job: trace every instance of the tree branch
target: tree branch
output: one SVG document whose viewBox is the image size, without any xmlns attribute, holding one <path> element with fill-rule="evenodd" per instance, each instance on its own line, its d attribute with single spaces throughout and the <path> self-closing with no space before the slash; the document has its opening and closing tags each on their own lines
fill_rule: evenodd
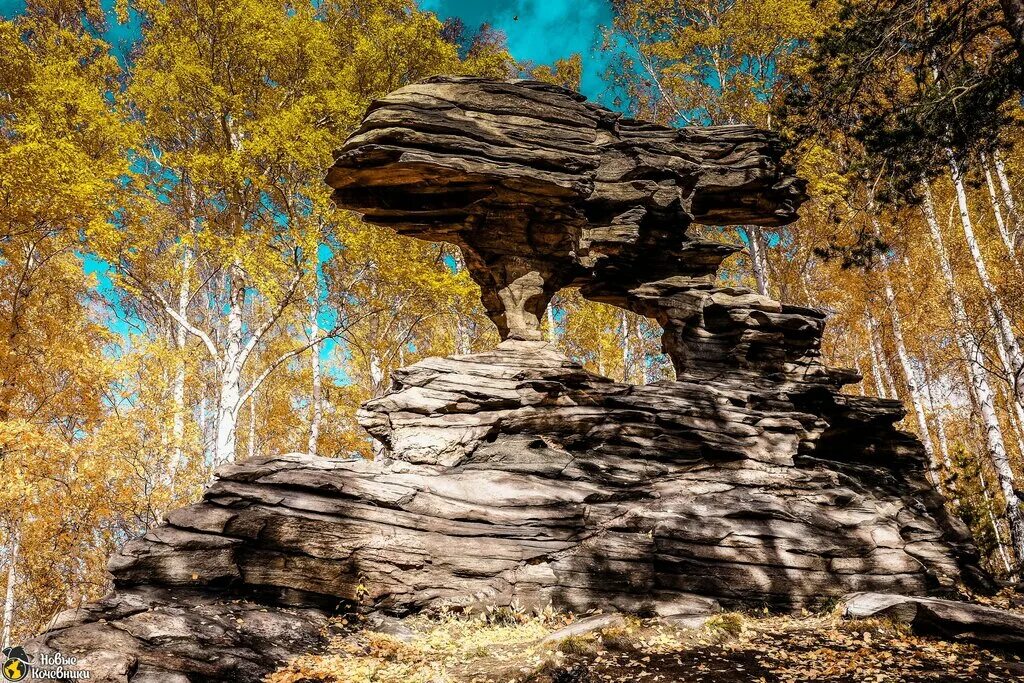
<svg viewBox="0 0 1024 683">
<path fill-rule="evenodd" d="M 220 362 L 220 356 L 212 339 L 208 334 L 188 322 L 186 318 L 176 310 L 156 291 L 131 274 L 126 272 L 127 277 L 133 280 L 139 286 L 142 291 L 156 301 L 161 307 L 165 313 L 192 335 L 202 340 L 211 356 L 215 362 Z"/>
<path fill-rule="evenodd" d="M 296 254 L 296 273 L 289 285 L 288 290 L 273 312 L 253 334 L 243 348 L 238 360 L 239 367 L 243 366 L 255 347 L 263 337 L 276 323 L 292 300 L 297 290 L 302 277 L 302 272 L 298 265 Z"/>
<path fill-rule="evenodd" d="M 297 356 L 328 339 L 334 338 L 340 335 L 352 325 L 354 321 L 350 321 L 345 324 L 338 324 L 326 333 L 309 342 L 287 352 L 278 357 L 251 382 L 250 386 L 239 398 L 233 409 L 236 413 L 253 395 L 270 375 L 275 370 L 288 360 Z M 382 313 L 383 309 L 374 309 L 364 314 L 361 319 Z"/>
</svg>

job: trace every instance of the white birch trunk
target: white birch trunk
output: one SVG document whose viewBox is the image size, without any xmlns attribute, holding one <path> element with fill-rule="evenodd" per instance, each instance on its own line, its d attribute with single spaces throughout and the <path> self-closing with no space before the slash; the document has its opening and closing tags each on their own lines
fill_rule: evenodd
<svg viewBox="0 0 1024 683">
<path fill-rule="evenodd" d="M 620 320 L 622 341 L 623 382 L 628 383 L 630 379 L 629 367 L 632 354 L 631 351 L 627 312 L 624 310 L 620 310 Z"/>
<path fill-rule="evenodd" d="M 1013 573 L 1012 563 L 1006 550 L 1004 541 L 996 519 L 992 510 L 993 505 L 986 481 L 983 473 L 979 467 L 978 475 L 989 521 L 994 533 L 997 545 L 998 552 L 1005 568 L 1008 573 Z"/>
<path fill-rule="evenodd" d="M 871 364 L 876 396 L 880 398 L 889 398 L 882 378 L 881 367 L 881 361 L 874 329 L 873 324 L 873 319 L 869 313 L 868 318 L 869 348 L 871 355 Z"/>
<path fill-rule="evenodd" d="M 931 379 L 931 375 L 928 371 L 928 366 L 926 362 L 925 367 L 925 376 L 927 407 L 930 412 L 934 415 L 937 439 L 941 461 L 946 470 L 947 475 L 953 471 L 953 465 L 950 456 L 948 442 L 948 438 L 942 416 L 936 408 L 931 388 L 932 384 Z"/>
<path fill-rule="evenodd" d="M 877 323 L 869 310 L 867 315 L 867 319 L 869 331 L 874 349 L 874 353 L 878 361 L 878 368 L 888 395 L 882 397 L 898 400 L 899 396 L 892 378 L 891 370 L 889 365 L 878 329 Z"/>
<path fill-rule="evenodd" d="M 232 265 L 230 301 L 228 313 L 221 372 L 216 423 L 215 461 L 218 465 L 235 461 L 237 421 L 241 391 L 241 374 L 244 348 L 243 343 L 243 312 L 245 297 L 244 277 L 239 265 Z"/>
<path fill-rule="evenodd" d="M 377 355 L 375 351 L 371 351 L 370 362 L 370 370 L 371 380 L 373 387 L 373 395 L 377 396 L 383 383 L 384 377 L 384 373 Z M 371 443 L 374 460 L 379 460 L 383 458 L 385 454 L 385 449 L 383 444 L 374 439 Z"/>
<path fill-rule="evenodd" d="M 470 354 L 472 350 L 471 345 L 471 335 L 465 320 L 460 317 L 457 321 L 456 326 L 456 353 L 460 355 L 466 355 Z"/>
<path fill-rule="evenodd" d="M 18 579 L 17 574 L 17 565 L 20 553 L 20 527 L 15 527 L 11 530 L 8 542 L 7 575 L 6 589 L 3 612 L 3 626 L 0 638 L 3 649 L 12 645 L 11 638 L 15 607 L 16 588 Z"/>
<path fill-rule="evenodd" d="M 642 384 L 646 384 L 649 382 L 648 371 L 648 357 L 646 351 L 646 345 L 643 333 L 643 325 L 638 323 L 635 330 L 637 343 L 636 348 L 636 360 L 639 364 L 639 379 Z"/>
<path fill-rule="evenodd" d="M 204 461 L 209 451 L 210 439 L 209 439 L 207 398 L 204 394 L 200 401 L 198 411 L 198 423 L 203 457 Z"/>
<path fill-rule="evenodd" d="M 883 275 L 885 296 L 889 307 L 893 333 L 898 358 L 903 370 L 919 430 L 919 434 L 929 460 L 933 483 L 937 485 L 940 481 L 938 464 L 934 450 L 926 415 L 921 389 L 909 354 L 906 347 L 903 335 L 901 318 L 892 286 L 887 273 Z"/>
<path fill-rule="evenodd" d="M 1021 238 L 1020 231 L 1023 227 L 1021 217 L 1009 181 L 1004 162 L 1000 153 L 997 151 L 993 154 L 996 173 L 1002 192 L 1002 198 L 1007 208 L 1011 224 L 1012 235 L 1015 242 Z"/>
<path fill-rule="evenodd" d="M 1024 396 L 1013 391 L 1013 381 L 1014 373 L 1008 351 L 1003 343 L 1000 335 L 995 334 L 994 345 L 1002 367 L 1009 381 L 1010 387 L 1010 396 L 1007 402 L 1013 408 L 1011 416 L 1015 415 L 1018 421 L 1024 425 L 1024 407 L 1021 406 L 1024 401 Z M 989 322 L 994 330 L 996 327 L 996 322 L 990 309 L 988 313 Z M 1018 444 L 1020 444 L 1021 433 L 1017 429 L 1017 436 Z M 1020 447 L 1020 451 L 1024 456 L 1024 444 Z"/>
<path fill-rule="evenodd" d="M 312 373 L 310 429 L 307 450 L 311 454 L 317 454 L 318 444 L 322 414 L 322 390 L 321 367 L 319 344 L 315 344 L 311 349 L 311 369 Z M 311 329 L 312 339 L 317 339 L 321 333 L 318 320 L 319 311 L 318 298 L 318 283 L 311 308 Z"/>
<path fill-rule="evenodd" d="M 557 337 L 556 322 L 554 314 L 554 304 L 553 299 L 548 305 L 546 312 L 548 328 L 548 341 L 552 343 L 557 343 Z"/>
<path fill-rule="evenodd" d="M 944 465 L 947 469 L 947 472 L 953 472 L 953 465 L 950 457 L 948 435 L 946 431 L 944 421 L 941 415 L 936 414 L 935 418 L 937 434 L 941 457 Z"/>
<path fill-rule="evenodd" d="M 256 456 L 256 394 L 254 394 L 248 399 L 249 413 L 249 427 L 247 449 L 247 456 L 250 461 Z"/>
<path fill-rule="evenodd" d="M 984 428 L 988 453 L 1006 503 L 1006 516 L 1010 525 L 1011 539 L 1017 559 L 1024 558 L 1024 518 L 1015 489 L 1015 479 L 1006 450 L 1003 435 L 995 408 L 994 395 L 989 384 L 984 366 L 982 349 L 976 337 L 969 333 L 966 309 L 957 289 L 955 279 L 936 216 L 929 186 L 924 184 L 924 212 L 933 240 L 953 312 L 954 335 L 965 361 L 973 392 Z"/>
<path fill-rule="evenodd" d="M 920 438 L 928 458 L 932 483 L 938 487 L 941 479 L 925 410 L 923 397 L 911 359 L 907 350 L 902 330 L 902 321 L 888 269 L 883 269 L 881 275 L 885 298 L 889 310 L 897 356 L 903 371 L 918 427 Z M 876 235 L 881 236 L 881 230 L 876 217 L 872 213 L 871 218 Z"/>
<path fill-rule="evenodd" d="M 216 419 L 215 448 L 214 458 L 217 465 L 235 461 L 237 417 L 237 405 L 240 395 L 240 389 L 239 385 L 240 373 L 236 368 L 228 368 L 223 374 L 221 379 L 219 401 Z"/>
<path fill-rule="evenodd" d="M 991 170 L 984 154 L 982 154 L 981 159 L 990 200 L 993 211 L 997 229 L 1001 239 L 1011 257 L 1015 257 L 1015 245 L 1005 223 L 1002 212 Z"/>
<path fill-rule="evenodd" d="M 175 347 L 177 354 L 177 364 L 172 388 L 173 414 L 172 432 L 173 454 L 169 469 L 169 475 L 172 483 L 183 461 L 184 455 L 185 395 L 186 365 L 185 350 L 189 333 L 183 324 L 175 323 Z M 187 249 L 183 256 L 181 281 L 179 287 L 177 309 L 181 318 L 187 318 L 187 311 L 190 287 L 190 256 Z"/>
<path fill-rule="evenodd" d="M 759 294 L 768 296 L 769 281 L 765 242 L 760 228 L 755 226 L 741 228 L 747 236 L 748 246 L 751 257 L 751 264 L 757 288 Z"/>
<path fill-rule="evenodd" d="M 1024 392 L 1024 356 L 1014 334 L 1010 320 L 1005 311 L 997 291 L 989 276 L 987 268 L 974 232 L 973 225 L 970 215 L 966 190 L 960 165 L 956 162 L 951 152 L 947 150 L 964 234 L 978 275 L 984 289 L 991 313 L 997 325 L 997 333 L 1002 339 L 1010 361 L 1015 392 L 1020 397 Z"/>
<path fill-rule="evenodd" d="M 1017 448 L 1019 453 L 1024 457 L 1024 436 L 1021 431 L 1021 424 L 1013 411 L 1008 411 L 1008 415 L 1010 423 L 1010 430 L 1012 431 Z M 1008 400 L 1004 393 L 1003 397 L 1006 401 L 1008 405 L 1014 404 L 1013 401 Z"/>
</svg>

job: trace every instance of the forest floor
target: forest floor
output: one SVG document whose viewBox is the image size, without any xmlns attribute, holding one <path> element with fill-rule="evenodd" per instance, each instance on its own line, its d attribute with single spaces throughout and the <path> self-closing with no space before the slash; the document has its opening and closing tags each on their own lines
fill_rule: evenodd
<svg viewBox="0 0 1024 683">
<path fill-rule="evenodd" d="M 627 618 L 620 624 L 580 636 L 552 639 L 547 636 L 573 622 L 573 617 L 554 614 L 530 615 L 510 610 L 474 618 L 447 612 L 410 618 L 391 625 L 390 634 L 373 631 L 358 622 L 340 624 L 342 631 L 326 655 L 300 657 L 267 678 L 268 683 L 668 683 L 798 682 L 882 683 L 1024 681 L 1024 666 L 1021 655 L 913 635 L 905 627 L 881 620 L 844 620 L 834 613 L 783 616 L 731 613 L 717 614 L 697 628 L 680 628 L 662 620 Z"/>
</svg>

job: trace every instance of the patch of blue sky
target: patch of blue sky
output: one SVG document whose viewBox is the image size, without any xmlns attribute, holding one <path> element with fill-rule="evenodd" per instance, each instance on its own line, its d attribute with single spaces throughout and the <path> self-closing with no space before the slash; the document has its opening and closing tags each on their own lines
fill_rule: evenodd
<svg viewBox="0 0 1024 683">
<path fill-rule="evenodd" d="M 131 335 L 144 332 L 146 328 L 145 322 L 126 311 L 123 305 L 122 293 L 114 284 L 110 276 L 111 267 L 108 263 L 88 252 L 75 253 L 82 262 L 82 268 L 86 275 L 94 276 L 96 282 L 95 291 L 107 309 L 104 321 L 107 327 L 122 338 L 122 345 L 128 345 Z"/>
<path fill-rule="evenodd" d="M 581 91 L 590 98 L 609 105 L 612 99 L 610 87 L 605 77 L 612 60 L 611 55 L 600 49 L 603 41 L 603 28 L 611 26 L 613 15 L 610 0 L 493 0 L 487 3 L 476 0 L 420 0 L 419 5 L 422 9 L 434 12 L 442 21 L 456 16 L 463 21 L 469 31 L 475 31 L 484 22 L 506 33 L 510 53 L 518 60 L 550 65 L 579 52 L 583 61 Z"/>
<path fill-rule="evenodd" d="M 115 9 L 115 0 L 102 0 L 101 4 L 107 16 L 106 25 L 101 32 L 101 36 L 111 45 L 111 51 L 122 65 L 126 64 L 133 45 L 138 41 L 141 36 L 142 19 L 135 10 L 129 10 L 128 21 L 122 24 L 118 20 Z M 25 0 L 0 0 L 0 16 L 9 19 L 25 12 L 26 4 Z"/>
</svg>

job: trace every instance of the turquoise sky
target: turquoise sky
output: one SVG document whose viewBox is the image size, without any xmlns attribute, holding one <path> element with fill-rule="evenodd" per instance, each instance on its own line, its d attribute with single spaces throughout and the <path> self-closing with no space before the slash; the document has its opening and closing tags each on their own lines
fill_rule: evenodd
<svg viewBox="0 0 1024 683">
<path fill-rule="evenodd" d="M 580 53 L 585 63 L 581 91 L 590 98 L 600 100 L 607 105 L 607 86 L 603 77 L 609 60 L 597 50 L 602 39 L 601 28 L 611 25 L 612 13 L 610 0 L 421 0 L 419 4 L 424 9 L 435 12 L 442 20 L 459 16 L 470 30 L 475 30 L 484 22 L 506 33 L 511 54 L 518 60 L 527 60 L 540 64 L 552 64 L 555 60 Z"/>
</svg>

